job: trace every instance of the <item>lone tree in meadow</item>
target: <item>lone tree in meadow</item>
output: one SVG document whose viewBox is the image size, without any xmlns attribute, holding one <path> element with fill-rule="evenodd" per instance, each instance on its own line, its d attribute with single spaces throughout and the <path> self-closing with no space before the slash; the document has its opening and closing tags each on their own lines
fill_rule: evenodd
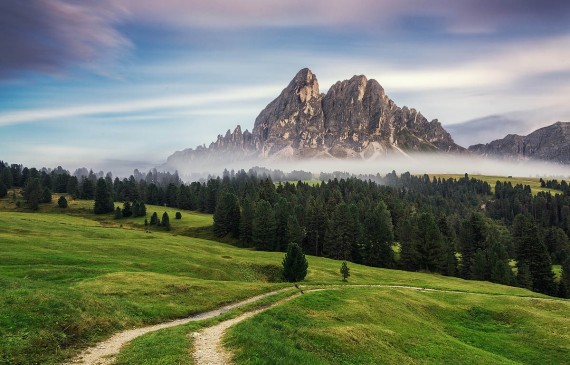
<svg viewBox="0 0 570 365">
<path fill-rule="evenodd" d="M 169 216 L 168 216 L 167 212 L 164 212 L 162 217 L 161 226 L 165 227 L 167 229 L 165 230 L 170 230 L 171 228 L 169 220 Z"/>
<path fill-rule="evenodd" d="M 346 261 L 343 261 L 340 270 L 340 272 L 343 277 L 343 281 L 347 281 L 347 278 L 350 277 L 350 270 L 347 265 Z"/>
<path fill-rule="evenodd" d="M 64 195 L 60 196 L 57 203 L 60 208 L 67 208 L 68 206 L 68 202 Z"/>
<path fill-rule="evenodd" d="M 303 280 L 306 276 L 308 267 L 308 263 L 303 252 L 302 248 L 296 243 L 289 243 L 287 251 L 283 260 L 283 275 L 284 279 L 290 282 L 297 282 Z"/>
</svg>

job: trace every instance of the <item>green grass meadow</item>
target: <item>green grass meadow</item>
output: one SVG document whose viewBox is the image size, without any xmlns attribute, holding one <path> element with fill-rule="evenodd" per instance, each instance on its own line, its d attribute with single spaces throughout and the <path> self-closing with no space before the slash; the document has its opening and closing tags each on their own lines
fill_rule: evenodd
<svg viewBox="0 0 570 365">
<path fill-rule="evenodd" d="M 309 293 L 232 327 L 226 337 L 226 343 L 234 352 L 238 364 L 471 364 L 566 364 L 570 362 L 570 303 L 561 301 L 544 301 L 528 298 L 506 297 L 499 298 L 491 296 L 406 290 L 385 288 L 347 288 L 343 290 L 334 290 Z"/>
<path fill-rule="evenodd" d="M 144 218 L 114 220 L 112 214 L 97 216 L 90 213 L 94 202 L 71 200 L 68 209 L 59 209 L 55 202 L 41 206 L 39 212 L 29 212 L 17 206 L 10 196 L 0 200 L 0 339 L 0 364 L 55 364 L 68 360 L 83 349 L 119 331 L 184 317 L 290 285 L 281 281 L 280 272 L 283 253 L 260 252 L 192 236 L 207 236 L 212 222 L 212 215 L 182 211 L 182 220 L 174 220 L 175 209 L 147 206 L 148 217 L 156 210 L 160 217 L 165 210 L 170 216 L 172 231 L 144 225 Z M 535 303 L 526 297 L 545 297 L 523 289 L 427 274 L 372 268 L 351 264 L 350 284 L 392 284 L 482 293 L 482 295 L 422 293 L 381 288 L 334 290 L 312 293 L 247 321 L 244 326 L 264 325 L 269 320 L 281 323 L 285 329 L 299 318 L 309 318 L 314 329 L 336 328 L 328 339 L 313 331 L 303 340 L 315 348 L 307 348 L 291 342 L 292 348 L 282 350 L 310 360 L 316 356 L 322 362 L 337 363 L 336 358 L 325 355 L 327 344 L 336 334 L 337 321 L 345 321 L 346 333 L 338 337 L 339 353 L 346 351 L 346 359 L 377 359 L 362 349 L 359 340 L 380 341 L 378 329 L 384 326 L 398 334 L 398 322 L 385 323 L 405 308 L 401 324 L 417 320 L 433 329 L 444 326 L 460 331 L 453 323 L 454 315 L 475 306 L 483 308 L 493 305 L 498 309 L 518 304 L 528 323 L 543 321 L 550 334 L 529 333 L 530 346 L 550 351 L 551 338 L 569 328 L 568 302 L 545 302 L 536 300 L 536 307 L 524 309 L 526 303 Z M 197 322 L 144 335 L 128 345 L 118 359 L 119 364 L 173 364 L 190 362 L 191 341 L 187 334 L 212 322 Z M 309 273 L 303 285 L 324 286 L 343 284 L 339 271 L 341 262 L 309 256 Z M 230 345 L 237 350 L 239 363 L 253 363 L 242 355 L 250 353 L 248 342 L 240 336 L 241 325 L 230 335 Z M 448 340 L 444 332 L 426 329 L 431 337 L 415 339 L 419 347 L 430 347 Z M 397 346 L 407 342 L 394 342 L 384 350 L 387 359 L 405 351 Z M 465 340 L 473 335 L 472 341 L 484 341 L 491 333 L 466 331 L 462 335 Z M 566 346 L 551 344 L 560 354 L 568 356 L 568 338 L 563 336 L 559 340 L 566 339 Z M 267 341 L 279 342 L 287 333 L 268 332 Z M 519 341 L 522 333 L 502 334 L 505 341 Z M 426 303 L 433 303 L 433 321 L 424 316 Z M 415 318 L 411 313 L 421 309 L 422 318 Z M 347 334 L 358 331 L 353 339 Z M 388 307 L 395 310 L 388 316 Z M 235 315 L 239 309 L 226 315 Z"/>
</svg>

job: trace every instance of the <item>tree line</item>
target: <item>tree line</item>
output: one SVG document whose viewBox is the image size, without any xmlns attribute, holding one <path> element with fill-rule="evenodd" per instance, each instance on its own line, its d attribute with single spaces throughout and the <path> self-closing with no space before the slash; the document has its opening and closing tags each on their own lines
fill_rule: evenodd
<svg viewBox="0 0 570 365">
<path fill-rule="evenodd" d="M 570 247 L 568 236 L 570 225 L 570 198 L 568 194 L 532 193 L 529 186 L 497 182 L 493 190 L 487 182 L 466 175 L 459 179 L 412 175 L 408 173 L 351 177 L 344 173 L 320 174 L 331 179 L 319 183 L 297 182 L 276 183 L 265 173 L 258 175 L 256 171 L 225 172 L 222 177 L 184 184 L 174 175 L 174 180 L 154 181 L 152 172 L 123 179 L 91 174 L 79 178 L 59 169 L 49 171 L 21 168 L 17 180 L 25 193 L 33 187 L 36 192 L 52 189 L 82 199 L 96 199 L 99 212 L 112 212 L 117 201 L 168 206 L 214 214 L 214 233 L 219 236 L 231 235 L 241 246 L 270 251 L 286 251 L 289 243 L 299 243 L 305 253 L 373 266 L 440 273 L 446 275 L 520 286 L 544 293 L 567 297 L 570 292 Z M 15 186 L 12 171 L 14 167 L 0 162 L 0 183 L 8 188 Z M 562 275 L 559 285 L 555 284 L 552 269 L 552 263 L 562 265 Z"/>
</svg>

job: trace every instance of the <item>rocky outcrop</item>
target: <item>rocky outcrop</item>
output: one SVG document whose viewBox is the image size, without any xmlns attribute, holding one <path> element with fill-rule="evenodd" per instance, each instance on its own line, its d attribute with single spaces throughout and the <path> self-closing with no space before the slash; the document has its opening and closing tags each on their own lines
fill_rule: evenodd
<svg viewBox="0 0 570 365">
<path fill-rule="evenodd" d="M 538 129 L 526 136 L 522 136 L 514 134 L 509 134 L 505 138 L 493 141 L 487 144 L 478 144 L 469 147 L 469 151 L 475 154 L 499 158 L 503 158 L 525 160 L 540 160 L 566 164 L 570 164 L 570 123 L 566 122 L 558 122 L 552 125 Z"/>
<path fill-rule="evenodd" d="M 276 99 L 266 106 L 256 118 L 252 132 L 241 132 L 239 125 L 233 133 L 228 130 L 225 136 L 220 135 L 208 148 L 204 146 L 177 152 L 168 158 L 167 166 L 176 167 L 182 164 L 204 158 L 233 161 L 237 159 L 258 158 L 296 159 L 303 158 L 340 158 L 371 159 L 393 154 L 405 154 L 409 152 L 463 152 L 463 148 L 457 145 L 437 120 L 428 121 L 424 116 L 413 108 L 399 107 L 388 97 L 380 84 L 374 79 L 369 80 L 363 75 L 355 76 L 348 80 L 340 81 L 331 86 L 326 95 L 320 93 L 317 77 L 308 69 L 301 69 Z"/>
</svg>

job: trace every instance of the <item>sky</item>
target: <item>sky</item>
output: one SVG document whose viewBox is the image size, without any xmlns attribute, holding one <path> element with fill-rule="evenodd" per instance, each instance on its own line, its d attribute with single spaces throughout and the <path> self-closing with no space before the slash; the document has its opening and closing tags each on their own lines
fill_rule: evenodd
<svg viewBox="0 0 570 365">
<path fill-rule="evenodd" d="M 380 1 L 376 0 L 244 0 L 236 1 L 158 0 L 94 0 L 90 1 L 54 0 L 1 0 L 0 5 L 0 160 L 30 166 L 75 168 L 84 166 L 98 170 L 145 170 L 163 163 L 172 152 L 209 143 L 237 125 L 250 130 L 258 113 L 289 83 L 298 70 L 308 66 L 317 76 L 323 93 L 335 82 L 360 73 L 377 80 L 397 105 L 417 108 L 427 119 L 438 119 L 461 146 L 492 141 L 509 133 L 523 134 L 558 121 L 570 121 L 570 1 L 485 0 Z"/>
</svg>

